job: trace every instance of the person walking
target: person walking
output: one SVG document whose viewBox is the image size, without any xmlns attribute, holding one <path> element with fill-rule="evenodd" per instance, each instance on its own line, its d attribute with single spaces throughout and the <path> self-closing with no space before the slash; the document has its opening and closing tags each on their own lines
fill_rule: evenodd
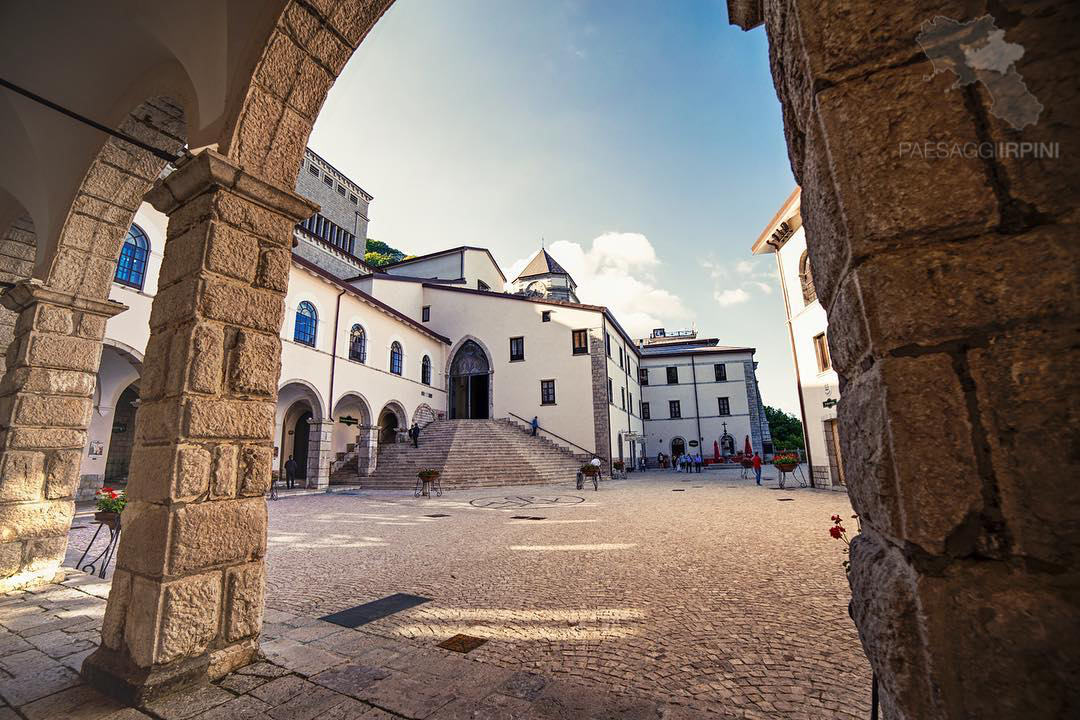
<svg viewBox="0 0 1080 720">
<path fill-rule="evenodd" d="M 294 488 L 298 466 L 292 455 L 289 455 L 288 459 L 285 464 L 286 484 L 287 489 L 291 489 Z"/>
<path fill-rule="evenodd" d="M 418 439 L 420 435 L 421 430 L 415 421 L 412 426 L 409 430 L 409 437 L 413 440 L 414 448 L 418 448 Z"/>
<path fill-rule="evenodd" d="M 694 456 L 694 460 L 695 472 L 698 473 L 702 472 L 703 459 L 699 451 Z"/>
<path fill-rule="evenodd" d="M 539 428 L 538 417 L 534 416 L 530 423 L 532 436 L 536 436 Z"/>
<path fill-rule="evenodd" d="M 754 452 L 752 462 L 757 486 L 758 485 L 762 485 L 761 479 L 762 473 L 762 460 L 758 452 Z"/>
</svg>

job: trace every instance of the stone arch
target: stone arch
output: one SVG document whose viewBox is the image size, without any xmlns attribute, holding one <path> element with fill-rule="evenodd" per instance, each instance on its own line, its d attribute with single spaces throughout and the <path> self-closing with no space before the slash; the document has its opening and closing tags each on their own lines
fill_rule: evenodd
<svg viewBox="0 0 1080 720">
<path fill-rule="evenodd" d="M 437 419 L 437 413 L 426 403 L 421 403 L 415 410 L 412 416 L 411 422 L 420 425 L 420 427 L 424 427 Z"/>
<path fill-rule="evenodd" d="M 453 419 L 462 419 L 466 416 L 471 417 L 491 418 L 493 414 L 494 356 L 486 345 L 478 338 L 472 335 L 464 335 L 455 342 L 450 351 L 446 356 L 446 370 L 445 374 L 447 387 L 448 416 Z M 483 377 L 487 387 L 479 390 L 473 395 L 474 388 L 471 381 L 463 382 L 459 379 L 455 381 L 453 369 L 455 361 L 463 350 L 468 348 L 471 344 L 479 349 L 486 358 L 487 366 L 487 373 Z M 462 407 L 460 401 L 455 407 L 455 398 L 460 397 L 463 392 L 472 397 L 487 396 L 487 408 L 481 407 L 479 412 L 462 412 Z"/>
<path fill-rule="evenodd" d="M 375 468 L 378 439 L 377 429 L 373 420 L 370 405 L 363 395 L 354 391 L 347 391 L 338 398 L 334 409 L 332 431 L 330 483 L 348 482 L 370 474 Z M 355 457 L 356 476 L 350 472 Z"/>
<path fill-rule="evenodd" d="M 8 226 L 0 242 L 0 282 L 12 284 L 27 280 L 33 272 L 37 241 L 33 220 L 19 207 L 18 215 Z M 17 312 L 0 306 L 0 349 L 5 349 L 14 341 Z M 6 353 L 0 352 L 0 378 L 6 366 Z"/>
<path fill-rule="evenodd" d="M 378 419 L 379 435 L 378 440 L 379 444 L 391 444 L 399 440 L 399 434 L 407 430 L 407 414 L 399 401 L 393 400 L 383 406 L 379 413 Z"/>
<path fill-rule="evenodd" d="M 321 420 L 327 417 L 326 403 L 320 390 L 311 382 L 302 378 L 294 378 L 281 382 L 278 391 L 278 398 L 280 402 L 283 398 L 289 400 L 291 399 L 287 392 L 290 388 L 294 388 L 300 398 L 305 396 L 311 402 L 315 419 Z"/>
<path fill-rule="evenodd" d="M 813 280 L 808 251 L 804 250 L 800 257 L 799 264 L 799 275 L 802 294 L 804 305 L 808 305 L 817 299 L 816 291 Z"/>
</svg>

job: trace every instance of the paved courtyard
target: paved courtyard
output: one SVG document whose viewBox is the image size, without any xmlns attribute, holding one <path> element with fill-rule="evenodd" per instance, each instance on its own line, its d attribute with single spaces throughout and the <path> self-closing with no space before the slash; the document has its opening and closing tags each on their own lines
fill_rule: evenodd
<svg viewBox="0 0 1080 720">
<path fill-rule="evenodd" d="M 754 718 L 862 718 L 869 711 L 870 673 L 846 610 L 849 593 L 841 566 L 841 545 L 826 534 L 831 514 L 851 514 L 845 494 L 825 491 L 760 488 L 730 470 L 690 475 L 655 472 L 603 484 L 599 492 L 574 490 L 573 485 L 452 491 L 441 498 L 419 499 L 399 494 L 365 492 L 306 495 L 270 503 L 267 606 L 263 648 L 270 659 L 286 663 L 303 649 L 305 662 L 332 664 L 349 658 L 358 638 L 423 650 L 460 632 L 489 641 L 465 657 L 504 671 L 524 671 L 599 691 Z M 432 600 L 344 633 L 340 627 L 313 619 L 396 593 L 421 595 Z M 72 553 L 86 545 L 88 529 L 73 530 Z"/>
</svg>

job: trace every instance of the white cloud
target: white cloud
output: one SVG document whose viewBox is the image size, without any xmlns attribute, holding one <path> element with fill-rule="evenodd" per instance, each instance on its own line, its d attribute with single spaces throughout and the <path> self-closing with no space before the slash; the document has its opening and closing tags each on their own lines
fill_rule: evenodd
<svg viewBox="0 0 1080 720">
<path fill-rule="evenodd" d="M 692 313 L 678 296 L 656 285 L 652 271 L 661 264 L 651 243 L 643 234 L 608 232 L 594 239 L 588 249 L 576 242 L 558 241 L 549 245 L 547 250 L 570 274 L 578 285 L 577 292 L 582 303 L 607 306 L 627 331 L 635 337 L 644 337 L 655 327 L 677 328 L 688 327 L 692 321 Z M 515 278 L 531 259 L 531 255 L 510 265 L 509 279 Z"/>
<path fill-rule="evenodd" d="M 728 306 L 742 303 L 750 300 L 750 294 L 741 288 L 737 288 L 720 291 L 716 291 L 713 296 L 719 305 L 723 306 Z"/>
</svg>

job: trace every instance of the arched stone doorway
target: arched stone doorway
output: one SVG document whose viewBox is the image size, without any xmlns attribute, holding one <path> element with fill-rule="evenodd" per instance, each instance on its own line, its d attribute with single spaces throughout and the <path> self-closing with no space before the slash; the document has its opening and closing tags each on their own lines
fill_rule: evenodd
<svg viewBox="0 0 1080 720">
<path fill-rule="evenodd" d="M 132 384 L 121 393 L 113 410 L 111 434 L 104 472 L 104 484 L 109 486 L 127 483 L 132 449 L 134 445 L 136 413 L 139 395 L 136 385 Z"/>
<path fill-rule="evenodd" d="M 307 479 L 308 458 L 311 450 L 310 439 L 311 422 L 314 416 L 311 406 L 305 401 L 300 401 L 293 404 L 285 414 L 282 426 L 282 439 L 279 457 L 279 466 L 282 480 L 285 476 L 284 463 L 291 458 L 297 462 L 296 479 L 301 480 Z"/>
<path fill-rule="evenodd" d="M 405 423 L 405 415 L 403 410 L 395 402 L 384 407 L 380 413 L 378 424 L 379 431 L 379 444 L 392 444 L 396 442 L 398 431 L 404 429 Z"/>
<path fill-rule="evenodd" d="M 449 406 L 451 419 L 486 419 L 490 418 L 491 378 L 491 366 L 487 355 L 478 343 L 472 340 L 466 340 L 454 355 L 451 363 L 449 377 Z"/>
<path fill-rule="evenodd" d="M 677 458 L 686 452 L 686 444 L 684 439 L 680 437 L 673 438 L 670 443 L 671 451 L 671 455 L 673 459 Z"/>
<path fill-rule="evenodd" d="M 375 468 L 377 441 L 377 430 L 372 424 L 372 418 L 367 401 L 358 394 L 350 392 L 338 400 L 333 413 L 332 438 L 332 457 L 330 463 L 330 484 L 346 484 L 358 482 L 359 478 L 370 474 Z"/>
</svg>

